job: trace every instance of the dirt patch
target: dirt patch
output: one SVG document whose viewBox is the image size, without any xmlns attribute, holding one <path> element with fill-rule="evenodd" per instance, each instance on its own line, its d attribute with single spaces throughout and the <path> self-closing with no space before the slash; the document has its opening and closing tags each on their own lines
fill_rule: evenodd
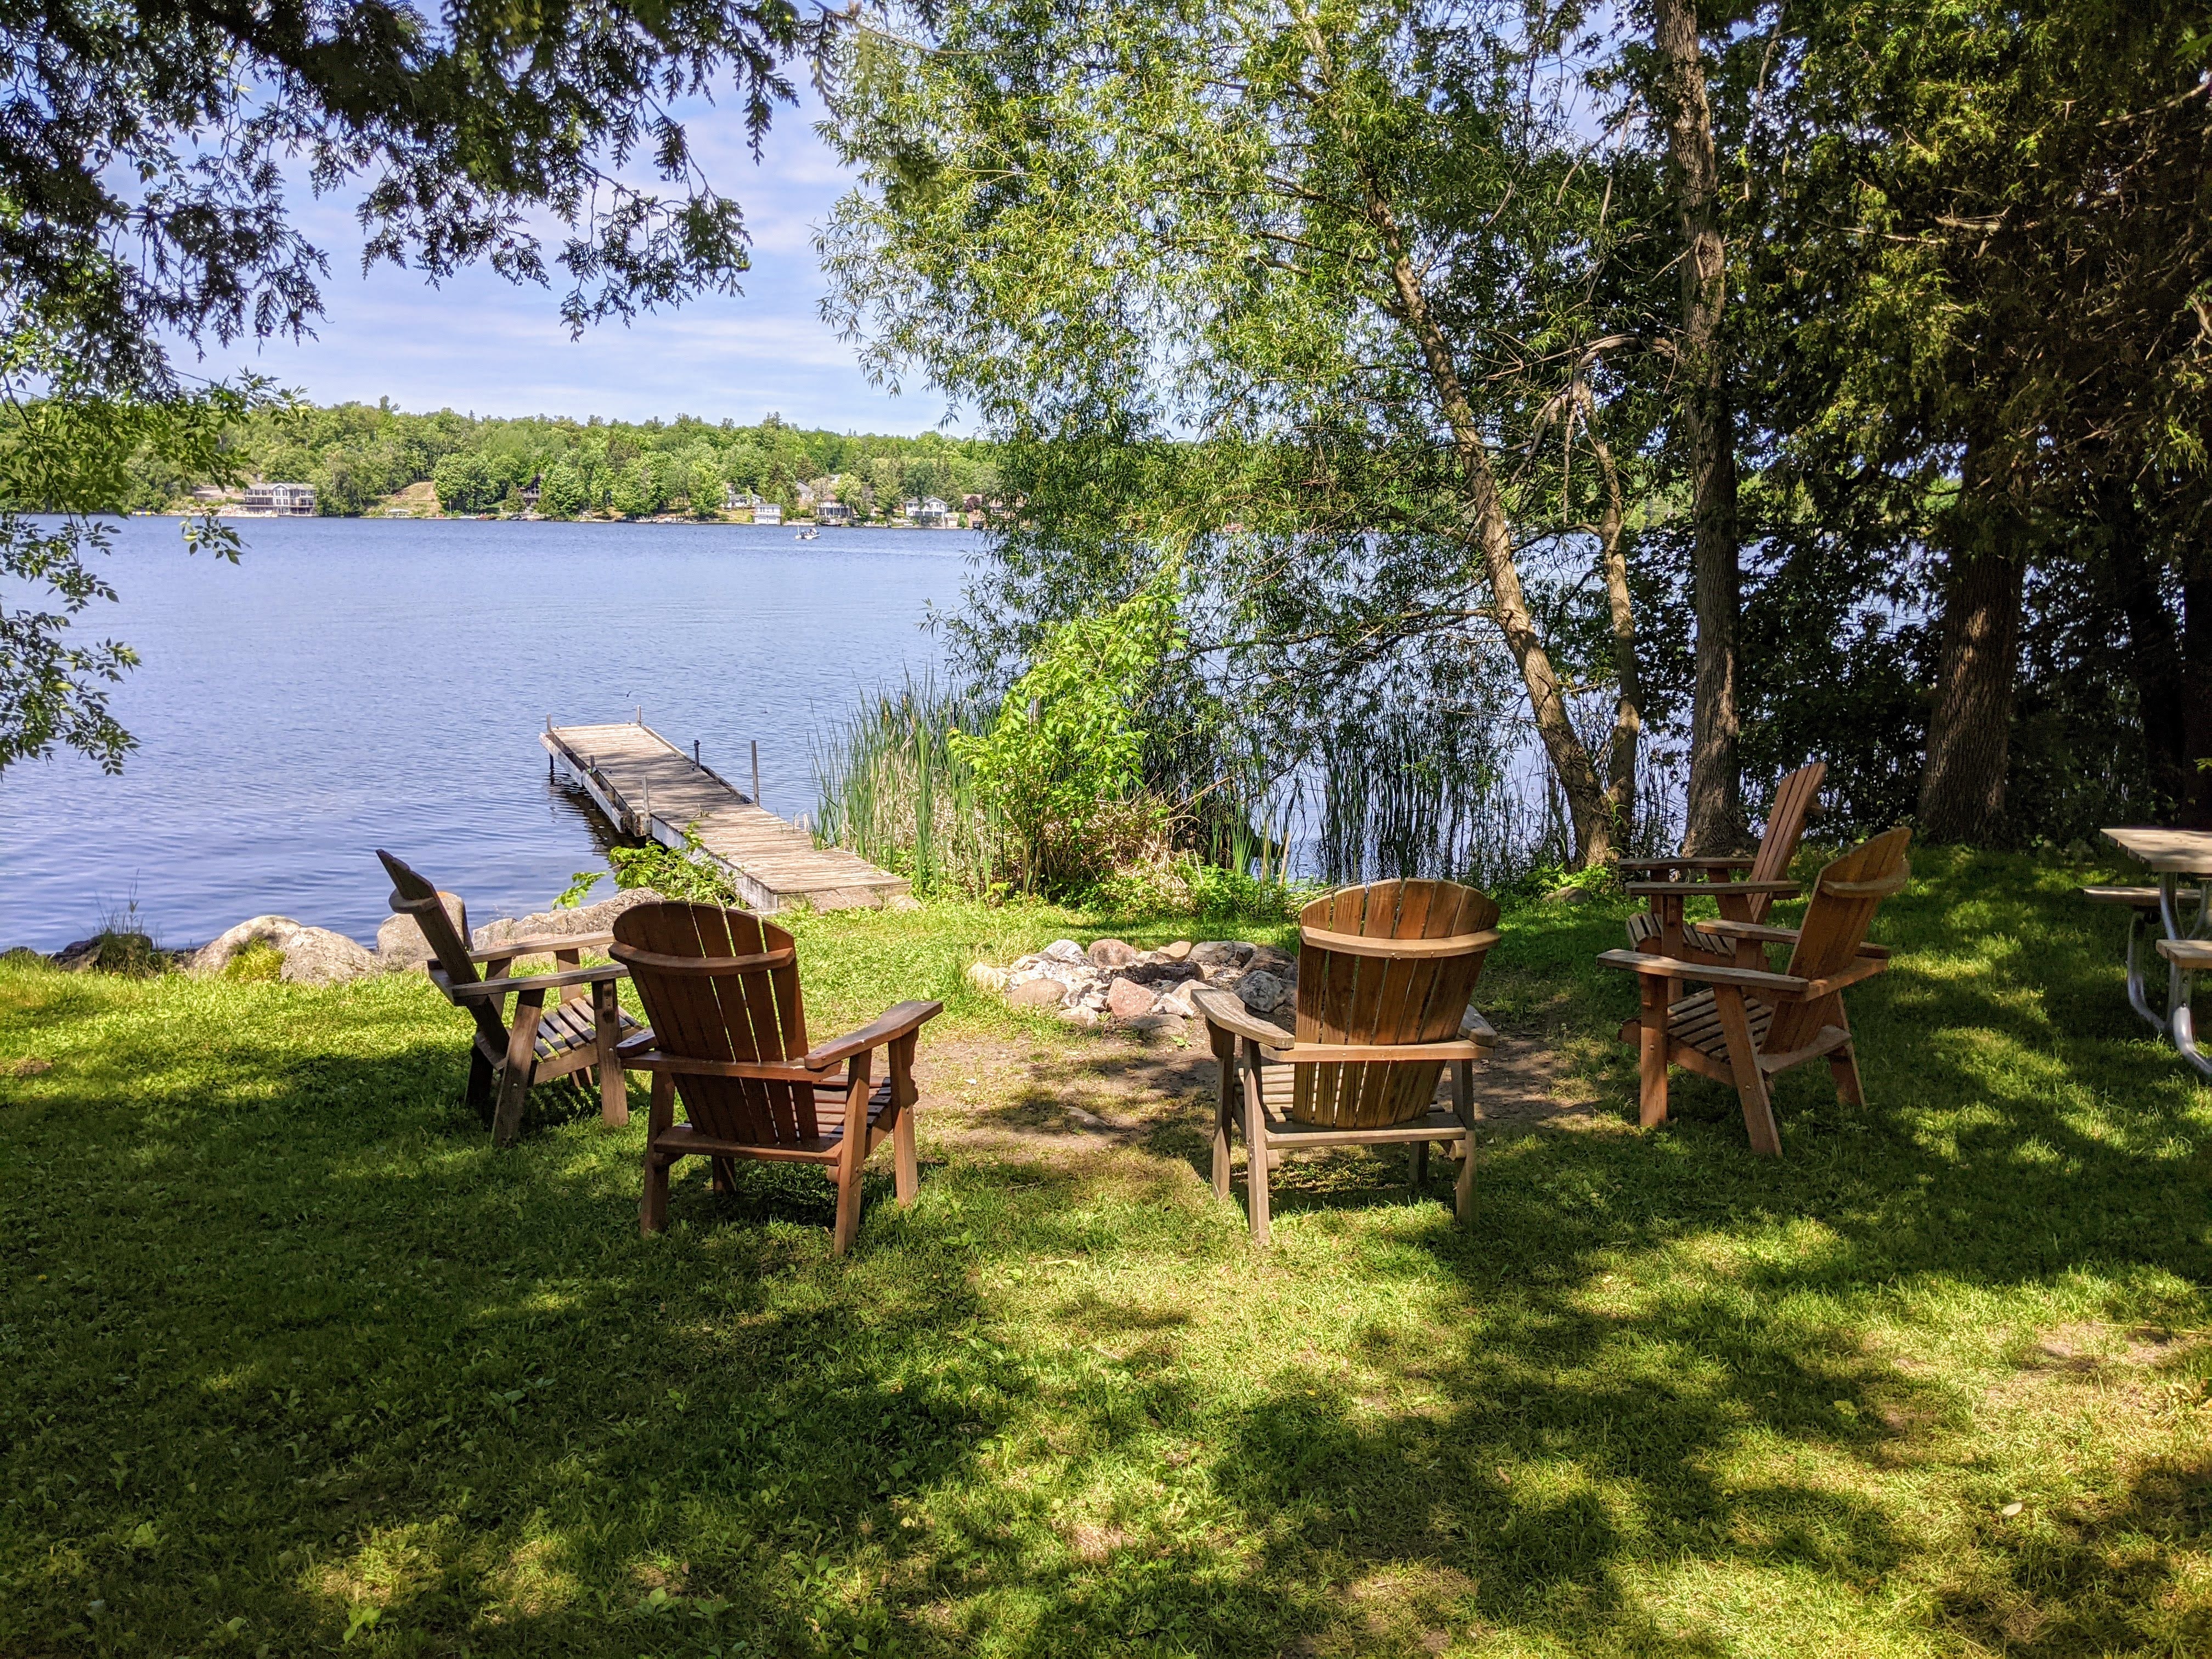
<svg viewBox="0 0 2212 1659">
<path fill-rule="evenodd" d="M 1218 1065 L 1208 1048 L 1117 1034 L 1060 1040 L 968 1036 L 922 1043 L 915 1064 L 925 1134 L 978 1151 L 1018 1157 L 1111 1147 L 1170 1152 L 1185 1150 L 1164 1143 L 1208 1135 L 1218 1085 Z M 1474 1075 L 1477 1119 L 1502 1131 L 1619 1129 L 1619 1117 L 1600 1107 L 1591 1085 L 1570 1073 L 1556 1051 L 1534 1040 L 1508 1037 Z M 1449 1073 L 1439 1084 L 1438 1099 L 1450 1102 Z"/>
</svg>

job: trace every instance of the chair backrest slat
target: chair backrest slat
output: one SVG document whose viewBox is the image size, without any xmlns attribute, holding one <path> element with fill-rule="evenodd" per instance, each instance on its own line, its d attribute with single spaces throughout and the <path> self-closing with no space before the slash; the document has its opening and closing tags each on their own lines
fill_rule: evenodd
<svg viewBox="0 0 2212 1659">
<path fill-rule="evenodd" d="M 470 958 L 470 935 L 465 904 L 458 896 L 442 891 L 396 856 L 379 848 L 377 855 L 394 884 L 390 905 L 394 913 L 412 915 L 449 987 L 473 984 L 481 978 L 477 965 Z M 480 1049 L 487 1051 L 487 1058 L 504 1055 L 508 1035 L 500 1005 L 503 999 L 453 998 L 449 988 L 448 998 L 466 1010 L 477 1028 Z"/>
<path fill-rule="evenodd" d="M 1753 883 L 1786 880 L 1825 775 L 1825 762 L 1813 761 L 1784 777 L 1778 787 L 1748 878 Z M 1747 900 L 1752 921 L 1763 923 L 1772 905 L 1773 895 L 1759 895 Z"/>
<path fill-rule="evenodd" d="M 1818 981 L 1838 971 L 1855 959 L 1883 899 L 1903 890 L 1911 872 L 1905 857 L 1911 830 L 1900 826 L 1874 837 L 1827 865 L 1818 875 L 1786 972 L 1795 976 Z M 1824 1024 L 1832 1022 L 1838 997 L 1831 997 L 1808 1003 L 1780 1003 L 1765 1046 L 1768 1052 L 1781 1053 L 1811 1041 Z"/>
<path fill-rule="evenodd" d="M 615 920 L 612 955 L 629 968 L 659 1051 L 688 1059 L 787 1063 L 803 1057 L 808 1048 L 794 943 L 790 933 L 751 913 L 707 905 L 663 902 L 635 906 Z M 820 1133 L 811 1082 L 678 1075 L 678 1086 L 690 1119 L 706 1134 L 747 1145 L 775 1145 L 814 1139 Z"/>
<path fill-rule="evenodd" d="M 1499 915 L 1496 902 L 1475 890 L 1441 880 L 1388 881 L 1340 890 L 1311 902 L 1303 910 L 1296 1036 L 1300 1042 L 1388 1046 L 1455 1039 Z M 1361 1127 L 1407 1121 L 1426 1112 L 1442 1071 L 1442 1061 L 1298 1065 L 1291 1112 L 1298 1121 Z M 1331 935 L 1364 939 L 1460 940 L 1458 948 L 1431 953 L 1386 955 L 1328 947 Z"/>
</svg>

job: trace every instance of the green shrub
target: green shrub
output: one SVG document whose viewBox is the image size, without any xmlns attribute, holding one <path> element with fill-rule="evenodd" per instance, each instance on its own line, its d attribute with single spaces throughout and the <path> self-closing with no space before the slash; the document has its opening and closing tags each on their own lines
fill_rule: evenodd
<svg viewBox="0 0 2212 1659">
<path fill-rule="evenodd" d="M 609 853 L 618 889 L 649 889 L 671 900 L 728 906 L 737 901 L 736 890 L 723 870 L 705 850 L 690 825 L 686 827 L 684 848 L 676 850 L 653 841 L 638 848 L 613 848 Z"/>
<path fill-rule="evenodd" d="M 1168 809 L 1143 793 L 1144 732 L 1135 718 L 1158 685 L 1163 660 L 1183 640 L 1173 599 L 1173 564 L 1145 588 L 1111 611 L 1055 627 L 1035 663 L 1008 692 L 988 734 L 952 733 L 949 747 L 972 770 L 978 794 L 1004 823 L 1025 887 L 1077 890 L 1138 858 L 1166 829 Z"/>
</svg>

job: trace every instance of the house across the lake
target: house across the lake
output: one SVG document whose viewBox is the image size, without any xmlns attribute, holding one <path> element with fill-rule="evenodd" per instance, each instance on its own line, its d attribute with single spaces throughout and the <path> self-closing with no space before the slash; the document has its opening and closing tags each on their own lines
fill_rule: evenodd
<svg viewBox="0 0 2212 1659">
<path fill-rule="evenodd" d="M 241 516 L 316 516 L 316 496 L 313 486 L 299 483 L 265 483 L 258 481 L 246 488 L 236 510 Z"/>
<path fill-rule="evenodd" d="M 847 526 L 852 522 L 851 511 L 846 504 L 833 499 L 827 499 L 817 502 L 816 508 L 816 518 L 818 524 L 828 526 Z"/>
<path fill-rule="evenodd" d="M 753 522 L 757 525 L 781 526 L 783 522 L 782 507 L 778 504 L 762 502 L 754 506 L 753 512 Z"/>
</svg>

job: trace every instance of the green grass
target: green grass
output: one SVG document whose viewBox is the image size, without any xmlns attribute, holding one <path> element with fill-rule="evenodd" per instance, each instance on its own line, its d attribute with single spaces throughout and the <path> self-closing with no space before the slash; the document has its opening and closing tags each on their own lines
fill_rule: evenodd
<svg viewBox="0 0 2212 1659">
<path fill-rule="evenodd" d="M 1632 1063 L 1609 1036 L 1635 992 L 1590 958 L 1620 938 L 1620 906 L 1514 911 L 1484 984 L 1500 1026 L 1557 1047 L 1599 1122 L 1495 1135 L 1484 1146 L 1474 1230 L 1403 1198 L 1401 1168 L 1356 1154 L 1280 1172 L 1274 1251 L 1258 1256 L 1203 1182 L 1206 1103 L 1194 1091 L 1158 1103 L 1138 1146 L 1009 1154 L 924 1115 L 922 1196 L 901 1213 L 878 1172 L 857 1253 L 827 1256 L 828 1187 L 811 1173 L 752 1170 L 721 1200 L 688 1171 L 661 1238 L 635 1232 L 640 1131 L 554 1110 L 504 1154 L 460 1109 L 462 1024 L 418 979 L 322 990 L 224 979 L 131 981 L 0 965 L 0 1654 L 772 1654 L 2197 1655 L 2212 1650 L 2212 1411 L 2207 1406 L 2212 1098 L 2125 1009 L 2117 963 L 2120 919 L 2069 896 L 2082 873 L 2014 858 L 1917 854 L 1916 887 L 1881 918 L 1898 965 L 1853 996 L 1870 1105 L 1839 1109 L 1817 1065 L 1781 1080 L 1784 1161 L 1752 1158 L 1729 1091 L 1678 1077 L 1674 1124 L 1633 1133 Z M 963 966 L 1104 923 L 1036 909 L 933 908 L 802 921 L 812 1027 L 825 1035 L 906 994 L 948 1001 L 924 1043 L 1112 1082 L 1131 1051 L 1009 1014 L 961 982 Z"/>
</svg>

